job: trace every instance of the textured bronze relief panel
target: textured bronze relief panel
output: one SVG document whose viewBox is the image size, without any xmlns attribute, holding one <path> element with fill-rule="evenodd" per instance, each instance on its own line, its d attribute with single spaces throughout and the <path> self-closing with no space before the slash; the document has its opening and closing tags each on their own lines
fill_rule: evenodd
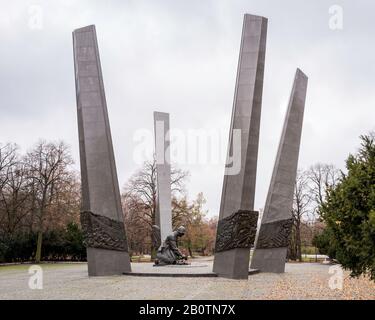
<svg viewBox="0 0 375 320">
<path fill-rule="evenodd" d="M 288 247 L 290 238 L 291 230 L 293 223 L 293 219 L 291 218 L 289 219 L 281 220 L 273 222 L 267 223 L 261 225 L 260 231 L 257 243 L 257 249 L 264 249 L 277 248 Z"/>
<path fill-rule="evenodd" d="M 98 215 L 88 211 L 83 211 L 85 212 L 81 212 L 81 223 L 83 231 L 84 237 L 84 242 L 86 247 L 89 247 L 128 252 L 128 249 L 126 235 L 124 225 L 121 221 L 117 221 L 104 216 Z"/>
<path fill-rule="evenodd" d="M 237 248 L 250 248 L 253 246 L 256 234 L 257 223 L 258 219 L 258 212 L 254 211 L 243 210 L 239 210 L 239 211 L 226 218 L 220 220 L 218 223 L 215 251 L 220 252 Z"/>
</svg>

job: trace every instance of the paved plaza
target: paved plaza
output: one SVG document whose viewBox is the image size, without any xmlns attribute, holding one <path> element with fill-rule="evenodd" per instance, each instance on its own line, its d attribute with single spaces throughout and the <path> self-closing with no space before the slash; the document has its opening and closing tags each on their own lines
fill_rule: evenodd
<svg viewBox="0 0 375 320">
<path fill-rule="evenodd" d="M 43 289 L 30 289 L 28 283 L 31 276 L 28 272 L 30 265 L 0 266 L 0 299 L 186 299 L 217 299 L 221 300 L 230 299 L 313 299 L 375 299 L 375 283 L 364 278 L 354 279 L 350 278 L 348 272 L 344 272 L 343 288 L 334 290 L 329 288 L 329 279 L 334 275 L 329 273 L 330 265 L 315 263 L 288 263 L 284 274 L 261 273 L 248 276 L 248 280 L 236 280 L 208 277 L 202 278 L 122 276 L 100 277 L 87 277 L 87 263 L 58 264 L 43 264 Z M 197 260 L 195 268 L 191 268 L 195 272 L 200 269 L 209 270 L 212 266 L 212 260 Z M 150 263 L 132 263 L 133 272 L 142 272 L 150 269 Z M 172 268 L 165 268 L 164 272 L 171 272 Z"/>
</svg>

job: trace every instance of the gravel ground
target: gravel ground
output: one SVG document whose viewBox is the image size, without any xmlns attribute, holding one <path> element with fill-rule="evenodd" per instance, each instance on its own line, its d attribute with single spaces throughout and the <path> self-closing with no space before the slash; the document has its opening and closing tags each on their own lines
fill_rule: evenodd
<svg viewBox="0 0 375 320">
<path fill-rule="evenodd" d="M 43 290 L 31 290 L 28 286 L 29 276 L 28 271 L 29 265 L 5 266 L 0 267 L 0 299 L 188 299 L 217 299 L 221 300 L 232 299 L 368 299 L 375 300 L 375 283 L 365 278 L 355 279 L 350 278 L 348 272 L 344 272 L 343 290 L 332 290 L 329 286 L 329 279 L 333 276 L 329 272 L 330 265 L 309 263 L 301 264 L 287 264 L 285 274 L 275 274 L 261 273 L 249 276 L 248 280 L 233 280 L 218 278 L 184 278 L 121 276 L 87 278 L 87 264 L 43 264 Z M 133 270 L 146 268 L 145 264 L 139 264 L 133 263 Z M 212 264 L 212 261 L 205 261 L 204 264 Z"/>
</svg>

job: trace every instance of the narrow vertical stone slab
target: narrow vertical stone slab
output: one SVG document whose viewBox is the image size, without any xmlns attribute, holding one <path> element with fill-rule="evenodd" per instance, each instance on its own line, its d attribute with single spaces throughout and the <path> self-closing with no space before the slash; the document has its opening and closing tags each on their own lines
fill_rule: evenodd
<svg viewBox="0 0 375 320">
<path fill-rule="evenodd" d="M 250 248 L 254 244 L 256 229 L 256 224 L 258 213 L 253 211 L 254 205 L 259 135 L 261 112 L 266 45 L 267 29 L 267 19 L 263 17 L 245 14 L 244 18 L 237 75 L 232 115 L 229 140 L 227 162 L 223 185 L 213 271 L 222 277 L 237 279 L 248 279 Z M 233 164 L 231 168 L 231 158 L 233 158 Z"/>
<path fill-rule="evenodd" d="M 307 88 L 308 78 L 301 70 L 297 69 L 282 133 L 279 145 L 268 194 L 260 228 L 257 238 L 255 250 L 250 267 L 265 272 L 281 273 L 285 271 L 285 264 L 288 244 L 292 225 L 292 211 L 294 189 L 297 170 L 305 103 Z"/>
<path fill-rule="evenodd" d="M 172 222 L 171 199 L 171 176 L 170 153 L 170 135 L 169 114 L 161 112 L 154 112 L 155 149 L 157 180 L 157 202 L 156 223 L 160 228 L 161 241 L 164 241 L 168 235 L 172 234 Z"/>
<path fill-rule="evenodd" d="M 105 95 L 95 27 L 92 25 L 73 31 L 73 40 L 76 90 L 79 137 L 81 172 L 82 184 L 82 205 L 81 222 L 87 248 L 88 272 L 90 276 L 113 275 L 131 271 L 126 235 L 125 231 L 117 176 Z"/>
</svg>

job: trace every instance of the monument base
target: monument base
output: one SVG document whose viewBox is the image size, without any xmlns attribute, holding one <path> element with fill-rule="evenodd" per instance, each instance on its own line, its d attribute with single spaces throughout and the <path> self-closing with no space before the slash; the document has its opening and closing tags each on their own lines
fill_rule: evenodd
<svg viewBox="0 0 375 320">
<path fill-rule="evenodd" d="M 213 272 L 217 274 L 220 277 L 228 278 L 233 279 L 248 279 L 249 271 L 250 249 L 237 248 L 226 251 L 220 252 L 215 253 L 213 268 Z"/>
<path fill-rule="evenodd" d="M 251 268 L 258 269 L 262 272 L 277 273 L 285 273 L 285 266 L 287 251 L 287 246 L 282 248 L 259 249 L 255 249 L 253 255 L 251 262 Z"/>
<path fill-rule="evenodd" d="M 103 249 L 95 248 L 87 248 L 88 272 L 89 276 L 100 276 L 121 275 L 125 272 L 131 272 L 130 262 L 130 258 L 128 252 L 124 251 L 119 251 Z"/>
<path fill-rule="evenodd" d="M 212 262 L 202 263 L 193 261 L 188 265 L 168 265 L 162 266 L 155 268 L 152 263 L 132 263 L 132 272 L 125 272 L 122 274 L 128 276 L 151 277 L 183 277 L 187 278 L 194 277 L 218 277 L 218 275 L 212 271 Z M 254 275 L 260 272 L 257 270 L 253 270 L 248 270 L 248 275 Z"/>
</svg>

